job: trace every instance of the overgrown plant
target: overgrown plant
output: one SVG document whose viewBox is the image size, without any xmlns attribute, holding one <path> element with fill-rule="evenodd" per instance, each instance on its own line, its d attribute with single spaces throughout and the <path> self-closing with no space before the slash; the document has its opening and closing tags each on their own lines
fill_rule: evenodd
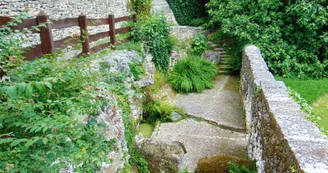
<svg viewBox="0 0 328 173">
<path fill-rule="evenodd" d="M 138 15 L 138 17 L 145 19 L 151 16 L 152 0 L 131 0 L 132 6 L 134 10 L 135 10 Z"/>
<path fill-rule="evenodd" d="M 172 72 L 169 77 L 168 81 L 172 86 L 173 89 L 179 92 L 187 93 L 194 92 L 200 92 L 204 90 L 205 89 L 214 87 L 213 86 L 213 80 L 217 74 L 218 70 L 215 64 L 212 63 L 206 60 L 196 56 L 185 58 L 178 60 L 178 61 Z"/>
<path fill-rule="evenodd" d="M 218 27 L 222 33 L 223 38 L 231 38 L 238 44 L 233 47 L 238 48 L 235 53 L 240 54 L 243 48 L 246 44 L 255 44 L 260 47 L 264 58 L 265 58 L 272 72 L 279 76 L 288 77 L 307 78 L 305 77 L 316 78 L 328 77 L 328 24 L 327 20 L 328 12 L 327 6 L 328 2 L 318 0 L 314 1 L 304 0 L 300 1 L 292 0 L 288 1 L 272 0 L 255 1 L 251 0 L 238 1 L 238 2 L 227 0 L 212 0 L 207 4 L 208 12 L 211 18 L 209 25 Z"/>
<path fill-rule="evenodd" d="M 23 63 L 23 61 L 24 57 L 22 56 L 23 52 L 22 44 L 26 41 L 26 34 L 31 34 L 33 29 L 37 30 L 38 32 L 40 26 L 44 26 L 44 24 L 41 25 L 37 27 L 33 27 L 30 29 L 26 28 L 20 31 L 18 30 L 14 30 L 13 28 L 18 25 L 22 23 L 24 19 L 28 17 L 28 13 L 25 11 L 18 16 L 9 22 L 4 25 L 3 24 L 0 28 L 0 73 L 4 72 L 8 72 L 11 68 L 18 66 Z"/>
<path fill-rule="evenodd" d="M 153 57 L 153 61 L 157 70 L 166 74 L 169 68 L 169 58 L 172 47 L 169 36 L 170 35 L 169 26 L 165 17 L 166 16 L 153 16 L 147 20 L 145 21 L 139 21 L 138 24 L 134 26 L 134 30 L 133 35 L 134 40 L 141 41 L 141 40 L 145 42 L 145 46 L 146 48 Z"/>
<path fill-rule="evenodd" d="M 206 36 L 200 33 L 196 33 L 198 34 L 195 36 L 191 45 L 192 49 L 192 53 L 196 55 L 200 55 L 206 50 L 209 48 L 209 44 L 207 39 Z"/>
</svg>

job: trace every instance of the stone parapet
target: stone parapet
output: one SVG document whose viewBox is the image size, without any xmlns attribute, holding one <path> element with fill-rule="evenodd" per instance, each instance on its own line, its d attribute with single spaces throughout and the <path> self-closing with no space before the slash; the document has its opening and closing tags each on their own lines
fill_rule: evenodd
<svg viewBox="0 0 328 173">
<path fill-rule="evenodd" d="M 249 157 L 256 160 L 259 173 L 281 173 L 285 172 L 328 173 L 328 140 L 326 136 L 320 132 L 319 128 L 313 123 L 305 119 L 308 115 L 302 112 L 300 107 L 289 95 L 288 89 L 283 82 L 276 81 L 273 76 L 269 71 L 267 66 L 259 50 L 260 49 L 252 45 L 245 48 L 243 56 L 243 62 L 241 72 L 242 93 L 248 127 L 249 139 L 248 149 Z"/>
</svg>

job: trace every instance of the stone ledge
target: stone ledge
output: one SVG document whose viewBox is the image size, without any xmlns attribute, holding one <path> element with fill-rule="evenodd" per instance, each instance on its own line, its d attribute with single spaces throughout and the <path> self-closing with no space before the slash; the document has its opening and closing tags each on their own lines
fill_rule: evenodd
<svg viewBox="0 0 328 173">
<path fill-rule="evenodd" d="M 301 111 L 300 106 L 293 100 L 289 96 L 287 87 L 281 82 L 275 80 L 273 76 L 269 71 L 267 65 L 262 57 L 259 48 L 252 45 L 246 47 L 244 51 L 241 77 L 242 81 L 242 92 L 247 118 L 249 121 L 249 135 L 250 137 L 248 149 L 250 157 L 257 160 L 258 172 L 291 172 L 294 168 L 297 172 L 316 173 L 328 173 L 328 140 L 326 136 L 322 134 L 318 127 L 313 123 L 306 119 L 307 115 Z"/>
</svg>

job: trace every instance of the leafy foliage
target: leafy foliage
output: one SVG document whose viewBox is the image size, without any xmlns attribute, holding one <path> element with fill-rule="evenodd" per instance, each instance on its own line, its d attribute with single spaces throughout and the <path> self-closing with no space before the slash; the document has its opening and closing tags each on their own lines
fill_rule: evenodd
<svg viewBox="0 0 328 173">
<path fill-rule="evenodd" d="M 0 73 L 9 71 L 10 69 L 23 63 L 23 55 L 22 57 L 23 51 L 22 44 L 24 43 L 25 39 L 25 34 L 30 33 L 31 33 L 31 29 L 25 29 L 21 31 L 11 29 L 21 23 L 24 18 L 28 17 L 28 16 L 27 12 L 23 12 L 18 16 L 14 19 L 6 24 L 0 27 Z M 38 27 L 33 27 L 33 29 L 39 30 Z"/>
<path fill-rule="evenodd" d="M 240 54 L 243 48 L 247 44 L 255 44 L 260 47 L 263 54 L 270 68 L 275 74 L 285 77 L 296 77 L 301 78 L 306 77 L 319 78 L 328 76 L 328 38 L 328 28 L 327 15 L 328 17 L 327 1 L 314 0 L 316 1 L 304 0 L 299 1 L 293 0 L 288 1 L 272 0 L 255 1 L 251 0 L 236 1 L 224 0 L 212 0 L 207 4 L 208 12 L 211 18 L 209 26 L 219 26 L 222 36 L 232 38 L 238 43 L 235 47 L 236 53 Z"/>
<path fill-rule="evenodd" d="M 213 80 L 216 75 L 218 70 L 217 69 L 216 65 L 206 60 L 196 56 L 192 57 L 191 57 L 180 59 L 177 63 L 169 77 L 168 82 L 172 85 L 173 89 L 177 91 L 186 93 L 193 92 L 200 92 L 207 88 L 212 88 L 213 86 Z"/>
<path fill-rule="evenodd" d="M 139 80 L 141 79 L 141 76 L 145 74 L 145 71 L 142 65 L 143 64 L 137 61 L 132 61 L 134 62 L 131 62 L 128 64 L 131 72 L 134 77 L 134 79 L 138 81 Z"/>
<path fill-rule="evenodd" d="M 98 170 L 103 162 L 109 162 L 105 154 L 112 150 L 111 146 L 113 141 L 107 141 L 103 135 L 104 125 L 99 123 L 95 120 L 91 120 L 85 125 L 80 119 L 80 115 L 97 115 L 110 101 L 106 99 L 106 95 L 101 88 L 109 88 L 108 84 L 97 82 L 100 75 L 93 75 L 88 67 L 88 62 L 81 59 L 75 60 L 71 62 L 63 61 L 57 61 L 54 59 L 40 59 L 12 70 L 8 73 L 12 79 L 4 81 L 0 85 L 0 110 L 4 116 L 0 116 L 0 135 L 1 161 L 0 170 L 7 172 L 57 172 L 62 168 L 66 168 L 68 164 L 72 164 L 77 172 L 91 172 Z"/>
<path fill-rule="evenodd" d="M 168 0 L 168 2 L 174 14 L 177 21 L 180 25 L 199 26 L 200 26 L 206 22 L 207 12 L 206 14 L 205 4 L 209 1 L 207 0 Z"/>
<path fill-rule="evenodd" d="M 192 53 L 196 55 L 201 55 L 204 51 L 208 49 L 209 45 L 208 41 L 205 35 L 199 33 L 198 32 L 196 36 L 195 36 L 191 45 L 192 47 Z"/>
<path fill-rule="evenodd" d="M 255 165 L 254 168 L 251 170 L 247 168 L 247 167 L 243 165 L 239 165 L 235 163 L 231 163 L 228 168 L 228 172 L 231 173 L 256 173 L 257 171 Z"/>
<path fill-rule="evenodd" d="M 172 48 L 172 43 L 171 45 L 169 34 L 170 36 L 169 26 L 165 17 L 163 16 L 152 16 L 152 17 L 146 20 L 142 20 L 138 22 L 137 26 L 134 26 L 134 30 L 133 34 L 134 40 L 141 41 L 145 41 L 146 50 L 147 48 L 153 57 L 153 61 L 157 70 L 166 73 L 169 67 L 169 60 L 170 52 Z"/>
</svg>

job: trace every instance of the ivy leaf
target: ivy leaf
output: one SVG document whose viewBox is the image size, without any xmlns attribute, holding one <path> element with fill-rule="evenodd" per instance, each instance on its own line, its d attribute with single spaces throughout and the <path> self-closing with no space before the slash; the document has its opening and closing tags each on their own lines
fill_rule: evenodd
<svg viewBox="0 0 328 173">
<path fill-rule="evenodd" d="M 25 93 L 25 97 L 28 98 L 32 98 L 33 88 L 31 84 L 29 84 L 26 86 Z"/>
</svg>

